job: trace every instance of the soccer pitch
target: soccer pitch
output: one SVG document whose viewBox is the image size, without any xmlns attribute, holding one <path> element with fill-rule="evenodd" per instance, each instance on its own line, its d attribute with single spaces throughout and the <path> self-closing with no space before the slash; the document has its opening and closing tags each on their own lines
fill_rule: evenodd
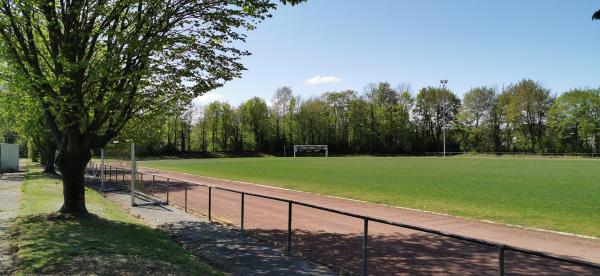
<svg viewBox="0 0 600 276">
<path fill-rule="evenodd" d="M 323 157 L 285 158 L 257 158 L 190 159 L 147 161 L 140 162 L 141 166 L 213 177 L 250 182 L 315 193 L 430 211 L 498 222 L 600 237 L 600 160 L 543 158 L 473 157 L 426 158 L 416 157 Z"/>
</svg>

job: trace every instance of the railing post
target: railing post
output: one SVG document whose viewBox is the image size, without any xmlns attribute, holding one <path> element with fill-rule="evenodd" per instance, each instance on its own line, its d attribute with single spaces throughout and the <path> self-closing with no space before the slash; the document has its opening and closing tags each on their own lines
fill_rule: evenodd
<svg viewBox="0 0 600 276">
<path fill-rule="evenodd" d="M 184 189 L 184 208 L 185 212 L 187 212 L 188 198 L 187 193 L 188 195 L 188 187 L 186 183 Z"/>
<path fill-rule="evenodd" d="M 212 187 L 209 186 L 208 201 L 208 217 L 209 221 L 212 221 Z"/>
<path fill-rule="evenodd" d="M 290 252 L 291 252 L 292 240 L 292 206 L 293 204 L 290 200 L 288 203 L 288 228 L 287 247 L 287 251 Z"/>
<path fill-rule="evenodd" d="M 152 196 L 155 196 L 155 175 L 152 175 Z"/>
<path fill-rule="evenodd" d="M 245 193 L 241 193 L 241 217 L 240 221 L 241 233 L 244 234 L 244 217 L 245 197 Z"/>
<path fill-rule="evenodd" d="M 498 275 L 503 276 L 504 276 L 504 245 L 500 245 L 497 247 L 498 255 Z"/>
<path fill-rule="evenodd" d="M 170 182 L 169 178 L 167 178 L 166 191 L 166 203 L 169 204 L 169 180 Z"/>
<path fill-rule="evenodd" d="M 368 275 L 368 220 L 366 217 L 364 220 L 363 240 L 363 275 L 366 276 Z"/>
</svg>

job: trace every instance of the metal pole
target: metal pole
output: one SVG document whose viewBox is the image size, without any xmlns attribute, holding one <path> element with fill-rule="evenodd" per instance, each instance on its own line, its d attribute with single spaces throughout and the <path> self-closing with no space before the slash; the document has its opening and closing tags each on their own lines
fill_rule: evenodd
<svg viewBox="0 0 600 276">
<path fill-rule="evenodd" d="M 100 171 L 101 189 L 102 192 L 104 192 L 104 150 L 102 147 L 101 152 L 101 156 Z"/>
<path fill-rule="evenodd" d="M 243 193 L 241 193 L 241 218 L 240 222 L 241 226 L 241 233 L 244 234 L 244 216 L 245 198 L 245 194 Z"/>
<path fill-rule="evenodd" d="M 446 137 L 445 122 L 445 118 L 444 118 L 443 135 L 443 156 L 446 157 Z"/>
<path fill-rule="evenodd" d="M 290 201 L 288 203 L 288 224 L 287 251 L 290 252 L 291 252 L 292 240 L 292 207 L 293 203 Z"/>
<path fill-rule="evenodd" d="M 504 276 L 504 245 L 499 245 L 498 248 L 498 272 L 500 276 Z"/>
<path fill-rule="evenodd" d="M 185 212 L 187 212 L 188 198 L 187 193 L 188 195 L 188 190 L 187 183 L 184 189 L 184 206 Z"/>
<path fill-rule="evenodd" d="M 167 177 L 166 192 L 166 203 L 169 204 L 169 183 L 170 179 L 168 178 Z"/>
<path fill-rule="evenodd" d="M 142 188 L 142 192 L 145 193 L 145 187 L 143 181 L 143 173 L 139 173 L 140 175 L 140 182 L 139 184 Z"/>
<path fill-rule="evenodd" d="M 368 275 L 368 219 L 365 218 L 364 221 L 363 243 L 363 273 L 361 273 L 365 276 Z"/>
<path fill-rule="evenodd" d="M 152 175 L 152 196 L 155 196 L 155 175 Z"/>
<path fill-rule="evenodd" d="M 443 133 L 443 156 L 446 157 L 446 118 L 445 114 L 446 106 L 446 95 L 443 95 L 444 98 L 442 99 L 444 100 L 443 107 L 443 115 L 442 113 L 443 119 L 442 117 L 443 123 L 442 127 Z M 446 89 L 446 85 L 448 82 L 448 80 L 441 80 L 441 87 L 443 90 L 444 93 Z"/>
<path fill-rule="evenodd" d="M 131 202 L 132 206 L 135 206 L 135 200 L 134 196 L 135 190 L 136 167 L 135 154 L 135 146 L 134 142 L 131 142 Z"/>
<path fill-rule="evenodd" d="M 212 212 L 211 214 L 212 208 L 212 187 L 209 187 L 209 191 L 208 204 L 208 215 L 209 221 L 212 221 Z"/>
</svg>

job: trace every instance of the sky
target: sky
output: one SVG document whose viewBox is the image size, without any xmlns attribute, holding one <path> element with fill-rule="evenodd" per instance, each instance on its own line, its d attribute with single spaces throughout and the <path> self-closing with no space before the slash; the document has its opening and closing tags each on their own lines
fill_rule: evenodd
<svg viewBox="0 0 600 276">
<path fill-rule="evenodd" d="M 248 33 L 247 43 L 237 45 L 253 54 L 241 60 L 247 69 L 241 77 L 197 99 L 200 104 L 218 100 L 237 105 L 254 96 L 270 100 L 278 87 L 287 86 L 304 99 L 329 91 L 353 90 L 361 92 L 367 84 L 385 81 L 395 87 L 402 83 L 410 83 L 414 95 L 423 86 L 438 86 L 441 79 L 448 79 L 448 88 L 460 96 L 473 87 L 485 85 L 499 88 L 525 78 L 536 80 L 557 95 L 574 87 L 600 87 L 600 21 L 591 21 L 592 14 L 600 8 L 600 0 L 336 0 L 310 0 L 295 7 L 283 6 L 273 12 L 273 17 L 259 24 L 256 29 Z"/>
</svg>

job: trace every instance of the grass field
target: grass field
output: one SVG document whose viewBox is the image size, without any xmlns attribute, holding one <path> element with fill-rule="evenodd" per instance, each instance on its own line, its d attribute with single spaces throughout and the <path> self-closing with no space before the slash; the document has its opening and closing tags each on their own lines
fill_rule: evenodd
<svg viewBox="0 0 600 276">
<path fill-rule="evenodd" d="M 448 158 L 387 157 L 274 158 L 242 158 L 140 161 L 141 166 L 214 177 L 251 182 L 303 191 L 431 211 L 499 222 L 600 237 L 600 160 L 543 158 L 454 157 Z"/>
<path fill-rule="evenodd" d="M 195 257 L 189 252 L 170 240 L 168 236 L 144 225 L 138 220 L 93 190 L 88 190 L 86 194 L 87 209 L 96 216 L 75 219 L 59 217 L 52 213 L 59 209 L 62 202 L 62 184 L 60 180 L 48 177 L 35 170 L 28 173 L 22 188 L 19 215 L 11 228 L 9 241 L 16 252 L 16 275 L 46 274 L 51 275 L 136 275 L 140 274 L 161 275 L 223 275 L 221 273 Z"/>
</svg>

